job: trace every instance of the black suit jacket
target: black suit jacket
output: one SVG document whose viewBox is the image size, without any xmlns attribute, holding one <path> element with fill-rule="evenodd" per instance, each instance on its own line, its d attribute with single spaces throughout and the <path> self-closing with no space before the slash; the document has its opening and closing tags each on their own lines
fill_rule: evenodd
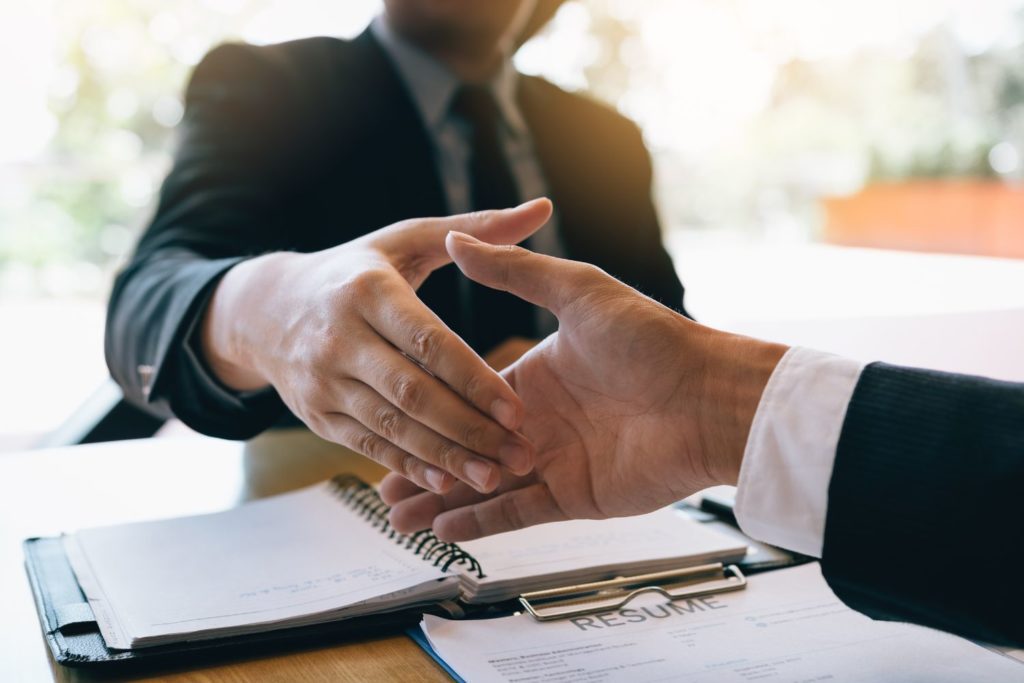
<svg viewBox="0 0 1024 683">
<path fill-rule="evenodd" d="M 276 422 L 287 410 L 273 393 L 249 400 L 225 401 L 198 378 L 186 358 L 186 339 L 219 277 L 240 259 L 274 250 L 314 251 L 328 248 L 405 218 L 449 215 L 427 132 L 393 65 L 368 30 L 352 41 L 316 38 L 263 47 L 232 44 L 216 48 L 197 66 L 186 92 L 186 108 L 174 165 L 162 188 L 158 208 L 131 261 L 115 281 L 106 322 L 106 356 L 110 371 L 129 399 L 165 415 L 172 413 L 198 431 L 227 438 L 248 438 Z M 559 216 L 561 238 L 570 259 L 592 262 L 668 306 L 682 311 L 683 290 L 663 245 L 651 194 L 651 162 L 636 126 L 607 107 L 563 91 L 542 80 L 524 76 L 517 96 Z M 458 333 L 471 313 L 459 300 L 456 269 L 451 265 L 431 275 L 418 294 Z"/>
<path fill-rule="evenodd" d="M 879 619 L 909 621 L 992 643 L 1024 646 L 1024 385 L 950 374 L 875 364 L 866 367 L 855 389 L 841 433 L 830 487 L 822 561 L 823 573 L 837 595 L 851 607 Z"/>
</svg>

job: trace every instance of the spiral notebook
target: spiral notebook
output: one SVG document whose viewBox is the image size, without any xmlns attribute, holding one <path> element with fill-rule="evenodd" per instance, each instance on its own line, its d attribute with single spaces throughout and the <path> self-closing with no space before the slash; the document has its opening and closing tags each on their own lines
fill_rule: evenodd
<svg viewBox="0 0 1024 683">
<path fill-rule="evenodd" d="M 743 557 L 747 548 L 733 538 L 714 532 L 669 507 L 647 515 L 613 520 L 558 522 L 460 544 L 444 543 L 428 531 L 403 536 L 387 525 L 387 508 L 372 487 L 348 475 L 294 492 L 253 502 L 220 513 L 82 530 L 64 537 L 64 549 L 108 648 L 130 650 L 174 643 L 244 635 L 374 615 L 458 598 L 468 603 L 490 603 L 512 598 L 526 591 L 713 562 L 731 562 Z"/>
</svg>

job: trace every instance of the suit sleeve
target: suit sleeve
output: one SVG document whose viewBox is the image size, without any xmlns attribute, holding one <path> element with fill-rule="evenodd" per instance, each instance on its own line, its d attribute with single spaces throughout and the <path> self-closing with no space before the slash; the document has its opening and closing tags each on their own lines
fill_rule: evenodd
<svg viewBox="0 0 1024 683">
<path fill-rule="evenodd" d="M 278 223 L 289 190 L 290 151 L 301 147 L 287 137 L 281 102 L 292 101 L 293 86 L 284 69 L 254 47 L 227 44 L 212 51 L 196 69 L 186 92 L 186 112 L 178 131 L 179 141 L 172 169 L 162 187 L 156 212 L 125 269 L 116 278 L 108 307 L 105 347 L 108 368 L 130 401 L 162 416 L 174 415 L 197 431 L 224 438 L 247 438 L 270 426 L 286 410 L 273 390 L 241 398 L 216 385 L 189 347 L 208 299 L 220 278 L 240 260 L 269 251 L 289 249 Z"/>
<path fill-rule="evenodd" d="M 1024 385 L 950 374 L 875 364 L 866 367 L 855 389 L 840 436 L 829 492 L 822 562 L 824 575 L 837 595 L 851 607 L 878 619 L 909 621 L 995 644 L 1024 646 L 1024 541 Z"/>
</svg>

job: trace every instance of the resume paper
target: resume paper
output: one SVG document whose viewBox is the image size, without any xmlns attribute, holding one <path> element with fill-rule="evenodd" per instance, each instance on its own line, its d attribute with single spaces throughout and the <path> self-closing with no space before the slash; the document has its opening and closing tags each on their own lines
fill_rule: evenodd
<svg viewBox="0 0 1024 683">
<path fill-rule="evenodd" d="M 627 681 L 804 682 L 902 682 L 1024 681 L 1024 664 L 958 637 L 907 624 L 877 622 L 844 606 L 827 586 L 816 563 L 754 576 L 745 590 L 674 601 L 651 595 L 636 599 L 623 609 L 551 622 L 538 622 L 526 613 L 497 619 L 454 621 L 426 615 L 420 627 L 439 656 L 465 680 L 519 682 Z"/>
</svg>

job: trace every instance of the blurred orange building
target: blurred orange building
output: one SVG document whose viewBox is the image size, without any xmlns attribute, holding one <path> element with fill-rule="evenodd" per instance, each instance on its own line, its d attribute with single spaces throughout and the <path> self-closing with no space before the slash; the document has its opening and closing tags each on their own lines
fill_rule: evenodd
<svg viewBox="0 0 1024 683">
<path fill-rule="evenodd" d="M 1024 186 L 996 181 L 976 180 L 922 180 L 916 181 L 871 184 L 852 196 L 824 198 L 825 220 L 824 240 L 841 245 L 1024 258 Z"/>
</svg>

